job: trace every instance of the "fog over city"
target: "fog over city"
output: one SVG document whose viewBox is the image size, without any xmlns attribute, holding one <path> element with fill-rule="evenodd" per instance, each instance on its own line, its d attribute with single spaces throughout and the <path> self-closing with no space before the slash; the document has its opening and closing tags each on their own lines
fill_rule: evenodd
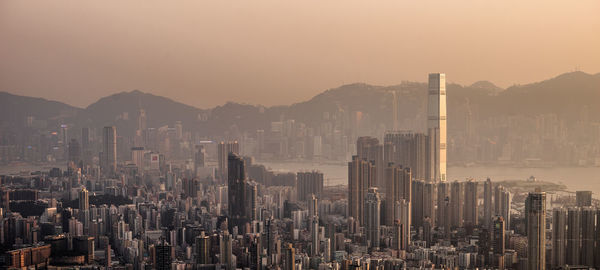
<svg viewBox="0 0 600 270">
<path fill-rule="evenodd" d="M 491 3 L 463 0 L 444 2 L 379 1 L 375 3 L 360 1 L 297 2 L 267 1 L 179 1 L 175 3 L 156 1 L 41 1 L 9 1 L 0 2 L 0 91 L 59 100 L 78 107 L 84 107 L 107 95 L 135 89 L 169 97 L 195 107 L 208 108 L 230 101 L 266 105 L 286 105 L 306 100 L 326 89 L 357 82 L 379 85 L 395 85 L 405 80 L 425 82 L 423 74 L 440 71 L 449 74 L 449 82 L 468 85 L 484 79 L 504 88 L 512 85 L 540 81 L 577 69 L 593 74 L 600 72 L 600 23 L 598 17 L 600 2 L 589 0 L 579 1 L 575 4 L 563 1 L 499 1 Z"/>
<path fill-rule="evenodd" d="M 256 1 L 44 1 L 0 1 L 0 269 L 97 269 L 158 270 L 201 269 L 366 270 L 379 269 L 600 269 L 600 18 L 600 1 L 445 1 L 332 1 L 322 2 Z"/>
</svg>

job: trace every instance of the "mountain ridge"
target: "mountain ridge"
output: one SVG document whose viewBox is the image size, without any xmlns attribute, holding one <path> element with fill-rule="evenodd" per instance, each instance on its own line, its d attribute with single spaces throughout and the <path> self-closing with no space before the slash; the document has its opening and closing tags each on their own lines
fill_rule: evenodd
<svg viewBox="0 0 600 270">
<path fill-rule="evenodd" d="M 129 134 L 135 130 L 134 122 L 141 107 L 146 111 L 149 127 L 158 127 L 166 125 L 173 125 L 175 121 L 180 121 L 191 130 L 201 131 L 205 134 L 217 136 L 224 132 L 237 132 L 263 128 L 268 129 L 271 121 L 279 121 L 282 116 L 302 122 L 322 121 L 324 117 L 340 112 L 362 112 L 363 116 L 374 122 L 389 125 L 392 120 L 390 114 L 392 110 L 392 92 L 397 93 L 400 120 L 406 122 L 417 122 L 426 115 L 426 83 L 404 81 L 396 85 L 382 86 L 363 83 L 354 83 L 328 89 L 307 100 L 287 105 L 266 106 L 229 102 L 207 109 L 202 109 L 162 96 L 137 90 L 119 92 L 99 99 L 85 108 L 80 108 L 58 101 L 17 95 L 6 92 L 0 92 L 0 121 L 3 126 L 21 126 L 27 116 L 33 116 L 42 120 L 65 122 L 72 122 L 80 126 L 91 126 L 116 125 L 118 129 Z M 576 119 L 581 107 L 587 106 L 594 115 L 600 115 L 600 110 L 593 103 L 600 98 L 600 74 L 590 74 L 578 71 L 561 74 L 550 79 L 523 85 L 514 85 L 505 89 L 500 88 L 487 81 L 480 81 L 470 85 L 447 83 L 449 120 L 455 115 L 465 114 L 466 107 L 473 111 L 475 117 L 485 119 L 494 116 L 518 114 L 533 114 L 556 113 L 567 119 Z"/>
<path fill-rule="evenodd" d="M 181 101 L 175 100 L 169 97 L 142 91 L 138 89 L 134 89 L 130 91 L 123 91 L 114 93 L 100 98 L 87 106 L 83 107 L 72 105 L 62 101 L 40 97 L 29 96 L 17 94 L 6 91 L 0 91 L 0 98 L 4 94 L 6 94 L 17 97 L 24 97 L 38 99 L 51 102 L 56 102 L 78 109 L 86 109 L 101 100 L 109 97 L 124 94 L 137 94 L 150 95 L 156 97 L 161 97 L 180 104 L 200 110 L 209 110 L 231 103 L 261 107 L 267 108 L 292 106 L 293 105 L 309 101 L 328 92 L 340 89 L 341 90 L 345 90 L 359 86 L 367 86 L 367 87 L 380 89 L 393 87 L 405 84 L 424 84 L 427 82 L 407 81 L 403 81 L 399 84 L 389 85 L 387 86 L 375 85 L 363 82 L 358 82 L 341 85 L 337 87 L 327 89 L 307 100 L 294 102 L 289 105 L 279 105 L 265 106 L 261 104 L 248 104 L 243 102 L 229 101 L 207 108 L 202 108 L 192 105 L 187 104 Z M 477 81 L 469 85 L 464 85 L 456 83 L 448 83 L 448 85 L 458 85 L 464 87 L 487 88 L 496 88 L 502 90 L 506 90 L 516 88 L 521 88 L 525 86 L 533 85 L 565 77 L 570 77 L 574 74 L 580 74 L 588 77 L 596 77 L 600 80 L 600 72 L 593 74 L 580 71 L 573 71 L 560 74 L 545 80 L 523 84 L 515 84 L 506 88 L 500 87 L 489 81 L 485 80 Z"/>
</svg>

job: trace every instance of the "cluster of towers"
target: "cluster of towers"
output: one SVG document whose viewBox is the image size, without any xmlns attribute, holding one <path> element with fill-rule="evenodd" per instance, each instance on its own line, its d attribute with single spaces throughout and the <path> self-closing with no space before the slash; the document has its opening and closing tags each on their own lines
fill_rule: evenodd
<svg viewBox="0 0 600 270">
<path fill-rule="evenodd" d="M 600 263 L 596 255 L 600 253 L 600 219 L 600 210 L 592 206 L 591 200 L 592 196 L 591 191 L 577 191 L 577 206 L 567 208 L 563 207 L 552 209 L 552 259 L 550 264 L 553 268 L 568 265 L 579 265 L 598 268 Z"/>
<path fill-rule="evenodd" d="M 367 238 L 373 248 L 378 246 L 380 220 L 384 222 L 386 226 L 399 226 L 399 234 L 404 236 L 404 240 L 398 241 L 398 245 L 406 247 L 410 240 L 410 225 L 421 227 L 425 219 L 432 226 L 435 219 L 435 201 L 434 192 L 436 183 L 445 184 L 447 176 L 446 170 L 446 91 L 445 74 L 429 74 L 427 134 L 407 131 L 392 131 L 385 134 L 384 143 L 380 144 L 378 139 L 370 137 L 359 137 L 356 144 L 357 148 L 357 153 L 348 164 L 348 215 L 360 226 L 365 226 L 367 231 Z M 444 204 L 446 195 L 440 202 Z M 443 185 L 442 190 L 449 190 Z M 380 195 L 380 189 L 385 191 Z"/>
<path fill-rule="evenodd" d="M 455 229 L 464 228 L 469 235 L 476 228 L 480 228 L 490 235 L 489 258 L 494 258 L 495 265 L 500 266 L 503 262 L 505 239 L 505 232 L 510 226 L 511 193 L 500 185 L 493 185 L 489 178 L 483 184 L 483 196 L 479 196 L 480 182 L 470 180 L 462 182 L 457 181 L 451 182 L 447 181 L 446 164 L 446 95 L 444 74 L 430 74 L 429 81 L 428 130 L 426 134 L 408 131 L 390 131 L 385 134 L 383 144 L 377 138 L 367 137 L 359 137 L 356 144 L 357 153 L 348 164 L 348 215 L 353 227 L 364 227 L 366 243 L 372 249 L 380 248 L 381 226 L 392 228 L 395 234 L 393 244 L 400 254 L 405 253 L 411 242 L 411 227 L 418 240 L 424 241 L 426 248 L 434 244 L 434 229 L 438 237 L 449 239 Z M 483 216 L 480 215 L 478 200 L 483 197 Z"/>
<path fill-rule="evenodd" d="M 244 160 L 234 152 L 229 152 L 228 157 L 228 214 L 229 218 L 228 225 L 231 232 L 235 226 L 239 230 L 244 229 L 247 224 L 256 218 L 258 189 L 257 185 L 253 181 L 249 181 L 246 177 Z"/>
</svg>

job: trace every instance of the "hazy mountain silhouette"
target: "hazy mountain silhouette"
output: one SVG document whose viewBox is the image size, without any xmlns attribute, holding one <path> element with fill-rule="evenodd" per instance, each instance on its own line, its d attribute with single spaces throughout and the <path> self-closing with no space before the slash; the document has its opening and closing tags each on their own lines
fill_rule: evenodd
<svg viewBox="0 0 600 270">
<path fill-rule="evenodd" d="M 19 96 L 0 92 L 0 121 L 5 125 L 20 127 L 28 116 L 33 116 L 37 119 L 48 120 L 72 120 L 78 125 L 100 127 L 106 125 L 117 125 L 119 131 L 129 135 L 135 130 L 139 109 L 143 108 L 146 112 L 148 120 L 148 127 L 172 126 L 177 121 L 182 121 L 185 128 L 209 136 L 248 131 L 252 132 L 261 128 L 268 129 L 271 121 L 277 121 L 283 117 L 301 122 L 317 125 L 325 118 L 339 112 L 360 112 L 374 123 L 391 124 L 392 100 L 392 91 L 397 93 L 399 115 L 401 120 L 425 118 L 427 99 L 427 83 L 411 82 L 403 82 L 393 86 L 377 86 L 361 83 L 350 84 L 327 90 L 306 101 L 287 106 L 264 107 L 230 102 L 208 110 L 203 110 L 163 97 L 137 91 L 123 92 L 102 98 L 84 109 L 75 107 L 59 102 L 36 98 Z M 600 106 L 596 105 L 600 97 L 600 74 L 591 75 L 583 72 L 570 72 L 544 81 L 523 85 L 517 85 L 502 89 L 487 81 L 481 81 L 468 86 L 448 83 L 448 113 L 450 124 L 454 115 L 459 115 L 469 108 L 476 119 L 485 119 L 491 116 L 513 115 L 518 114 L 530 115 L 552 113 L 571 121 L 576 120 L 583 108 L 587 108 L 591 117 L 600 115 Z"/>
<path fill-rule="evenodd" d="M 168 98 L 135 90 L 130 92 L 123 92 L 111 95 L 100 99 L 86 108 L 80 118 L 85 123 L 94 125 L 98 127 L 109 125 L 116 125 L 118 130 L 126 134 L 130 134 L 137 129 L 137 120 L 140 109 L 144 109 L 146 113 L 148 127 L 160 127 L 166 125 L 172 125 L 177 121 L 182 121 L 183 126 L 195 124 L 205 111 L 179 102 L 174 101 Z"/>
<path fill-rule="evenodd" d="M 31 116 L 36 119 L 49 121 L 64 119 L 71 119 L 80 113 L 81 113 L 82 109 L 74 107 L 64 103 L 56 101 L 52 101 L 41 98 L 22 96 L 12 94 L 5 92 L 0 92 L 0 122 L 1 126 L 20 127 L 25 125 L 27 117 Z"/>
<path fill-rule="evenodd" d="M 476 88 L 491 91 L 496 94 L 504 90 L 504 89 L 497 86 L 491 82 L 487 81 L 478 81 L 469 86 L 471 87 L 469 88 Z"/>
<path fill-rule="evenodd" d="M 597 105 L 600 98 L 600 74 L 591 75 L 583 72 L 572 72 L 563 74 L 551 79 L 535 83 L 524 85 L 516 85 L 508 88 L 498 95 L 498 99 L 494 103 L 495 107 L 490 107 L 489 115 L 495 112 L 501 112 L 507 114 L 536 114 L 555 113 L 571 121 L 575 121 L 579 116 L 580 110 L 586 106 L 589 110 L 589 115 L 600 116 L 600 106 Z"/>
</svg>

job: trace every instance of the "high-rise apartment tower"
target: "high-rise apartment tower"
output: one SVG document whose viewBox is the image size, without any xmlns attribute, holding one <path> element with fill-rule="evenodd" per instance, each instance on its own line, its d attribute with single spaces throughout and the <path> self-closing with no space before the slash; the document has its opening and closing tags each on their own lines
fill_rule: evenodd
<svg viewBox="0 0 600 270">
<path fill-rule="evenodd" d="M 530 192 L 526 200 L 527 236 L 528 241 L 527 250 L 527 269 L 532 270 L 543 270 L 546 266 L 545 257 L 546 245 L 545 241 L 546 227 L 546 193 L 542 192 Z"/>
<path fill-rule="evenodd" d="M 227 174 L 228 172 L 228 155 L 231 153 L 239 154 L 239 143 L 236 141 L 231 141 L 227 142 L 220 142 L 218 145 L 218 167 L 221 184 L 228 180 Z"/>
<path fill-rule="evenodd" d="M 562 266 L 566 264 L 566 259 L 567 223 L 567 210 L 561 207 L 553 209 L 552 220 L 552 260 L 551 265 L 553 269 Z"/>
</svg>

